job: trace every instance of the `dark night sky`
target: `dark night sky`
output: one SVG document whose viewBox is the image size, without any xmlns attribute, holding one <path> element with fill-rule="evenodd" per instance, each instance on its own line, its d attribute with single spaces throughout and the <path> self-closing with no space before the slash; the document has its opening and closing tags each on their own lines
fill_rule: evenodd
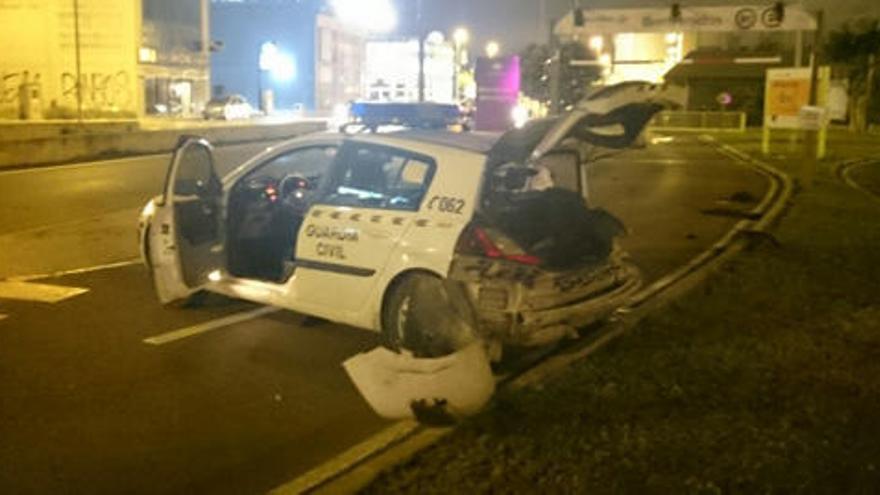
<svg viewBox="0 0 880 495">
<path fill-rule="evenodd" d="M 449 32 L 458 25 L 468 26 L 475 37 L 479 47 L 488 39 L 498 39 L 506 48 L 516 50 L 529 42 L 539 39 L 540 22 L 538 18 L 540 0 L 423 0 L 425 21 L 430 27 Z M 880 17 L 880 0 L 804 0 L 804 4 L 808 9 L 824 8 L 830 26 L 838 25 L 852 16 L 865 15 Z M 649 6 L 668 6 L 674 3 L 670 0 L 580 0 L 582 7 L 607 8 Z M 683 7 L 692 6 L 743 4 L 748 5 L 771 5 L 773 0 L 678 0 Z M 414 13 L 416 0 L 394 0 L 401 11 L 401 29 L 408 29 Z M 572 0 L 546 0 L 548 16 L 556 19 L 569 8 Z M 796 3 L 791 0 L 787 3 Z"/>
</svg>

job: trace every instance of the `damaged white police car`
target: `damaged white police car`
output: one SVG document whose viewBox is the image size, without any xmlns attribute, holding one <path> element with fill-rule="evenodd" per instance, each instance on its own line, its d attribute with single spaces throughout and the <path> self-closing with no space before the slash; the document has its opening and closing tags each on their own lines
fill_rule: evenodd
<svg viewBox="0 0 880 495">
<path fill-rule="evenodd" d="M 605 92 L 562 118 L 538 120 L 502 136 L 438 131 L 408 131 L 385 134 L 321 134 L 305 136 L 271 147 L 221 179 L 214 169 L 211 144 L 200 138 L 182 138 L 172 159 L 163 195 L 149 202 L 140 219 L 141 250 L 161 303 L 182 302 L 202 290 L 279 307 L 379 332 L 386 346 L 426 357 L 447 355 L 475 340 L 532 346 L 561 339 L 585 324 L 607 317 L 640 286 L 640 275 L 613 240 L 623 227 L 609 214 L 586 206 L 582 146 L 629 147 L 659 107 L 650 92 L 635 95 L 631 88 Z M 549 171 L 553 186 L 530 187 L 538 171 Z"/>
</svg>

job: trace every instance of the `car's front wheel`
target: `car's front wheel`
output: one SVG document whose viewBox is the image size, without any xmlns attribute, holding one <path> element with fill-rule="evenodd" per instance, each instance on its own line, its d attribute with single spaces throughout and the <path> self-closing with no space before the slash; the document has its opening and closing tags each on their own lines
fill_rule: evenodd
<svg viewBox="0 0 880 495">
<path fill-rule="evenodd" d="M 464 348 L 474 340 L 475 336 L 473 327 L 460 304 L 456 304 L 443 281 L 439 277 L 426 273 L 412 273 L 396 282 L 389 292 L 383 305 L 382 324 L 383 345 L 395 351 L 407 350 L 418 358 L 432 358 L 446 356 Z"/>
</svg>

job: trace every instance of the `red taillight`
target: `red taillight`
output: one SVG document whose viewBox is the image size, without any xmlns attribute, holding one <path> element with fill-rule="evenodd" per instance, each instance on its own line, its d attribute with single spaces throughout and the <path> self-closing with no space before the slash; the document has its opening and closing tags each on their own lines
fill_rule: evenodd
<svg viewBox="0 0 880 495">
<path fill-rule="evenodd" d="M 471 231 L 472 235 L 474 236 L 482 250 L 483 254 L 490 258 L 501 258 L 503 254 L 492 241 L 484 230 L 478 227 L 474 227 Z"/>
<path fill-rule="evenodd" d="M 530 265 L 540 265 L 542 261 L 539 257 L 526 254 L 512 254 L 503 256 L 505 259 L 523 264 Z"/>
<path fill-rule="evenodd" d="M 483 228 L 472 226 L 465 231 L 462 241 L 460 241 L 458 251 L 473 254 L 480 254 L 492 259 L 502 259 L 528 265 L 537 265 L 541 264 L 542 260 L 535 256 L 520 252 L 510 253 L 500 248 L 489 233 Z"/>
</svg>

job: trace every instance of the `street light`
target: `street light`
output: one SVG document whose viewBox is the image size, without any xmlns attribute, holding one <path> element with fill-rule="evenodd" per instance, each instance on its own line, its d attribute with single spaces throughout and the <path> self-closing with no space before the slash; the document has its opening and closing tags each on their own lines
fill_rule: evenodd
<svg viewBox="0 0 880 495">
<path fill-rule="evenodd" d="M 296 65 L 292 56 L 282 51 L 276 42 L 272 41 L 267 41 L 261 44 L 260 48 L 258 64 L 258 105 L 260 109 L 270 113 L 274 102 L 270 101 L 272 98 L 268 95 L 264 95 L 264 74 L 269 74 L 273 80 L 279 83 L 286 83 L 296 78 L 297 74 Z M 266 88 L 266 92 L 271 94 L 271 86 Z"/>
<path fill-rule="evenodd" d="M 495 58 L 499 54 L 500 50 L 500 44 L 495 41 L 491 41 L 486 44 L 485 51 L 486 49 L 486 55 L 490 58 Z"/>
<path fill-rule="evenodd" d="M 453 36 L 453 40 L 456 46 L 459 47 L 463 46 L 469 42 L 470 36 L 469 32 L 466 28 L 460 27 L 454 31 Z"/>
</svg>

